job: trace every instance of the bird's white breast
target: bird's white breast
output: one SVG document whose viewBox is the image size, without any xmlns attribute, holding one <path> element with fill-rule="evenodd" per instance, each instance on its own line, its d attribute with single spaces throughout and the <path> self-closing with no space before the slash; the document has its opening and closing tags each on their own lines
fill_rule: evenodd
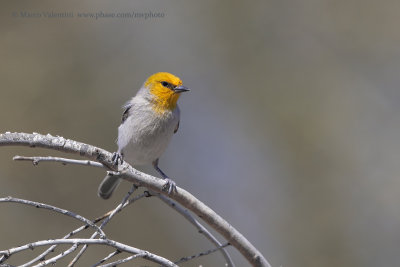
<svg viewBox="0 0 400 267">
<path fill-rule="evenodd" d="M 180 112 L 178 106 L 172 111 L 167 111 L 163 114 L 156 113 L 148 101 L 139 97 L 134 97 L 131 101 L 132 106 L 130 107 L 128 118 L 118 127 L 118 144 L 119 150 L 124 156 L 124 160 L 133 165 L 139 165 L 148 164 L 159 158 L 166 148 L 170 140 L 179 121 Z"/>
</svg>

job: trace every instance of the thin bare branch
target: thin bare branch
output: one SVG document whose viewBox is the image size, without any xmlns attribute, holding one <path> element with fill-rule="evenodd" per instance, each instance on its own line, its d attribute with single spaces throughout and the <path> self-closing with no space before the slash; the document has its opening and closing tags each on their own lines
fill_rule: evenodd
<svg viewBox="0 0 400 267">
<path fill-rule="evenodd" d="M 91 266 L 92 267 L 96 267 L 110 259 L 115 256 L 121 253 L 121 251 L 117 250 L 113 252 L 108 255 L 97 263 Z"/>
<path fill-rule="evenodd" d="M 135 254 L 137 255 L 133 255 L 120 260 L 116 261 L 106 264 L 99 266 L 102 267 L 111 267 L 116 266 L 120 264 L 125 263 L 139 257 L 144 257 L 147 255 L 145 254 Z"/>
<path fill-rule="evenodd" d="M 186 262 L 199 257 L 208 255 L 226 247 L 230 245 L 231 244 L 227 243 L 225 244 L 212 249 L 208 250 L 204 252 L 199 253 L 188 257 L 184 257 L 179 260 L 180 261 L 175 262 L 175 264 L 179 264 L 183 262 Z"/>
<path fill-rule="evenodd" d="M 220 216 L 207 206 L 184 189 L 179 187 L 169 195 L 163 190 L 165 183 L 162 179 L 146 174 L 135 169 L 125 161 L 125 162 L 117 167 L 113 164 L 112 157 L 112 153 L 100 148 L 58 136 L 56 137 L 49 135 L 42 135 L 35 133 L 31 134 L 23 133 L 12 133 L 8 132 L 0 135 L 0 146 L 19 145 L 33 147 L 39 147 L 61 151 L 69 153 L 78 154 L 90 160 L 96 161 L 102 164 L 110 170 L 121 172 L 121 178 L 131 182 L 139 186 L 144 186 L 153 191 L 160 193 L 173 199 L 183 206 L 188 209 L 201 218 L 225 238 L 233 246 L 254 266 L 265 266 L 269 267 L 270 265 L 263 255 L 239 232 Z"/>
<path fill-rule="evenodd" d="M 121 202 L 109 215 L 102 223 L 100 227 L 100 229 L 103 229 L 106 225 L 116 213 L 120 211 L 124 206 L 127 202 L 129 198 L 132 194 L 137 188 L 137 186 L 133 184 L 131 188 Z M 74 258 L 69 264 L 68 266 L 71 267 L 76 263 L 86 250 L 88 246 L 86 245 L 84 245 L 77 255 Z M 90 238 L 95 238 L 97 234 L 98 233 L 94 233 Z"/>
<path fill-rule="evenodd" d="M 77 246 L 79 245 L 75 244 L 72 246 L 67 250 L 66 250 L 59 254 L 47 260 L 43 261 L 38 264 L 33 266 L 34 267 L 40 267 L 45 266 L 51 264 L 55 264 L 57 261 L 58 260 L 68 255 L 74 251 L 79 247 Z"/>
<path fill-rule="evenodd" d="M 130 199 L 123 205 L 121 209 L 117 211 L 117 213 L 121 211 L 124 208 L 138 200 L 142 198 L 146 197 L 148 196 L 144 193 L 141 194 L 137 196 L 133 197 Z M 97 218 L 96 218 L 94 222 L 96 223 L 108 217 L 114 210 L 114 209 L 107 212 L 103 215 Z"/>
<path fill-rule="evenodd" d="M 65 244 L 80 245 L 84 244 L 89 245 L 103 245 L 115 248 L 115 249 L 136 255 L 137 254 L 145 255 L 142 257 L 150 261 L 166 266 L 177 267 L 177 265 L 167 259 L 149 252 L 126 245 L 113 240 L 107 239 L 64 239 L 44 240 L 31 243 L 27 244 L 17 247 L 2 251 L 0 251 L 0 255 L 6 256 L 7 258 L 14 254 L 27 250 L 31 250 L 37 247 L 43 246 L 47 246 Z"/>
<path fill-rule="evenodd" d="M 96 225 L 89 220 L 80 215 L 74 213 L 70 211 L 63 209 L 50 205 L 32 201 L 22 199 L 14 198 L 9 196 L 9 197 L 4 198 L 0 198 L 0 202 L 9 202 L 23 204 L 31 206 L 38 208 L 42 208 L 50 210 L 76 219 L 94 228 L 96 232 L 100 235 L 101 239 L 106 237 L 104 232 Z"/>
<path fill-rule="evenodd" d="M 39 261 L 43 260 L 46 256 L 52 252 L 53 252 L 57 245 L 53 245 L 46 250 L 42 253 L 33 259 L 26 263 L 21 265 L 20 267 L 27 267 L 38 261 Z M 72 231 L 63 237 L 62 238 L 62 239 L 66 239 L 88 228 L 89 225 L 86 224 Z M 128 200 L 118 212 L 120 211 L 127 206 L 142 198 L 146 196 L 144 193 L 142 194 L 134 197 Z M 101 221 L 108 217 L 115 209 L 114 209 L 97 218 L 92 223 L 96 223 Z"/>
<path fill-rule="evenodd" d="M 222 253 L 226 261 L 227 265 L 227 267 L 233 267 L 235 266 L 229 254 L 223 247 L 221 248 L 221 247 L 222 245 L 215 236 L 210 233 L 203 225 L 190 214 L 190 212 L 163 195 L 158 194 L 158 197 L 165 203 L 173 208 L 193 225 L 198 229 L 199 233 L 203 234 L 207 239 L 221 249 L 221 253 Z"/>
<path fill-rule="evenodd" d="M 122 200 L 121 202 L 112 212 L 102 223 L 100 227 L 102 230 L 111 219 L 114 215 L 120 211 L 121 211 L 124 206 L 128 201 L 130 197 L 137 188 L 137 186 L 133 184 L 131 188 Z"/>
<path fill-rule="evenodd" d="M 26 267 L 30 266 L 35 263 L 35 262 L 44 260 L 47 255 L 53 252 L 57 245 L 53 245 L 36 257 L 28 262 L 21 265 L 18 267 Z M 82 231 L 83 230 L 87 229 L 88 226 L 90 226 L 86 224 L 72 231 L 63 237 L 62 238 L 62 239 L 66 239 Z M 96 221 L 93 222 L 96 223 Z"/>
<path fill-rule="evenodd" d="M 58 157 L 53 157 L 49 156 L 45 157 L 33 157 L 19 156 L 17 155 L 13 157 L 13 160 L 18 161 L 32 161 L 33 165 L 37 165 L 41 162 L 43 161 L 58 162 L 62 163 L 64 165 L 70 164 L 81 165 L 97 167 L 102 168 L 106 168 L 104 165 L 98 162 L 87 160 L 80 160 L 70 159 Z"/>
</svg>

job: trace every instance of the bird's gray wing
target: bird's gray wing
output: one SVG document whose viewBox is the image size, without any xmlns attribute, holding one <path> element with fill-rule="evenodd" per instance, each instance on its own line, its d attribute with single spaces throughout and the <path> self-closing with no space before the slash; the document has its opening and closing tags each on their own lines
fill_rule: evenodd
<svg viewBox="0 0 400 267">
<path fill-rule="evenodd" d="M 125 109 L 122 116 L 122 120 L 121 124 L 124 123 L 129 115 L 129 112 L 132 106 L 133 105 L 129 103 L 124 106 Z"/>
<path fill-rule="evenodd" d="M 180 123 L 180 122 L 179 120 L 174 130 L 174 134 L 178 131 Z"/>
</svg>

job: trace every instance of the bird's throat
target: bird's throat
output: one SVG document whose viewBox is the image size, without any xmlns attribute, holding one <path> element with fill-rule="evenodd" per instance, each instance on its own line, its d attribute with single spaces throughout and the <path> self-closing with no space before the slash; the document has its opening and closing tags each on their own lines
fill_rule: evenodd
<svg viewBox="0 0 400 267">
<path fill-rule="evenodd" d="M 174 110 L 176 108 L 178 99 L 179 98 L 179 94 L 169 93 L 165 94 L 160 94 L 161 92 L 158 92 L 160 95 L 155 95 L 152 102 L 154 111 L 159 114 L 163 114 L 166 112 Z"/>
</svg>

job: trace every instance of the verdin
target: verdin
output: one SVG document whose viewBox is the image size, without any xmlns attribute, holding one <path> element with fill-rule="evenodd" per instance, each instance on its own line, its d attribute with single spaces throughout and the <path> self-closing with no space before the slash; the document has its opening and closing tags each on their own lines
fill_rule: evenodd
<svg viewBox="0 0 400 267">
<path fill-rule="evenodd" d="M 166 148 L 173 134 L 177 132 L 179 126 L 180 116 L 180 112 L 177 101 L 181 93 L 190 90 L 182 85 L 182 81 L 177 77 L 167 72 L 160 72 L 152 75 L 147 79 L 141 88 L 133 98 L 124 106 L 125 110 L 122 116 L 122 122 L 118 129 L 118 150 L 114 153 L 113 158 L 115 165 L 120 161 L 125 160 L 129 163 L 135 165 L 142 165 L 152 163 L 153 166 L 166 181 L 166 186 L 169 194 L 176 188 L 176 184 L 158 167 L 158 162 L 159 158 Z M 121 180 L 113 175 L 107 175 L 99 186 L 98 195 L 104 199 L 108 199 Z"/>
</svg>

